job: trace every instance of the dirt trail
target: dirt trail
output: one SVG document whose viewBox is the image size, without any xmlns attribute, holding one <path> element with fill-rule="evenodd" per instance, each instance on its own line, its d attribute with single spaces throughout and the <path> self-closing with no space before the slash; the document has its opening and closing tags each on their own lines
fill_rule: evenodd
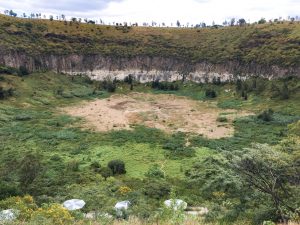
<svg viewBox="0 0 300 225">
<path fill-rule="evenodd" d="M 79 106 L 75 106 L 63 108 L 63 112 L 73 116 L 83 117 L 86 120 L 85 127 L 92 128 L 96 131 L 104 131 L 126 129 L 131 129 L 131 125 L 140 124 L 150 127 L 161 129 L 167 132 L 188 132 L 200 134 L 208 138 L 219 138 L 231 136 L 234 131 L 232 124 L 233 119 L 239 116 L 245 115 L 248 113 L 234 110 L 226 110 L 220 109 L 210 103 L 192 100 L 185 97 L 180 97 L 173 95 L 169 95 L 163 94 L 157 95 L 141 93 L 132 93 L 128 95 L 114 95 L 107 99 L 96 100 L 84 103 Z M 220 113 L 225 114 L 229 122 L 217 122 Z"/>
</svg>

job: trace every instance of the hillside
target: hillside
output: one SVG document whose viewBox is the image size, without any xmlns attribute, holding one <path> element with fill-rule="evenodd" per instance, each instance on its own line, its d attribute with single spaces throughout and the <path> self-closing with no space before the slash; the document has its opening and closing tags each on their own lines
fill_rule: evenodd
<svg viewBox="0 0 300 225">
<path fill-rule="evenodd" d="M 228 72 L 235 75 L 244 73 L 271 76 L 299 75 L 300 55 L 300 23 L 287 23 L 239 26 L 219 28 L 205 28 L 201 29 L 181 28 L 126 27 L 104 26 L 74 22 L 24 19 L 9 17 L 0 15 L 0 46 L 1 50 L 0 63 L 15 66 L 26 65 L 30 70 L 47 69 L 57 71 L 78 72 L 91 71 L 99 69 L 116 70 L 131 68 L 139 70 L 152 70 L 177 71 L 181 74 L 188 74 L 194 71 L 216 72 L 222 75 Z M 58 65 L 60 61 L 64 65 Z"/>
<path fill-rule="evenodd" d="M 3 210 L 12 209 L 16 217 L 12 224 L 43 224 L 48 225 L 98 224 L 225 225 L 274 225 L 285 220 L 292 224 L 300 222 L 300 101 L 300 23 L 286 23 L 197 29 L 181 28 L 125 27 L 104 26 L 57 21 L 21 19 L 0 15 L 0 225 L 3 219 Z M 62 203 L 70 199 L 82 199 L 86 204 L 81 210 L 68 211 Z M 167 199 L 182 199 L 189 208 L 174 210 L 164 204 Z M 121 201 L 127 201 L 131 203 L 128 209 L 117 210 L 114 205 Z"/>
<path fill-rule="evenodd" d="M 78 212 L 70 213 L 55 205 L 71 198 L 81 198 L 87 203 L 82 212 L 87 213 L 93 211 L 115 215 L 113 207 L 117 201 L 129 199 L 133 204 L 129 214 L 140 219 L 131 224 L 167 224 L 184 214 L 171 214 L 163 208 L 163 201 L 175 195 L 187 202 L 189 206 L 207 207 L 210 213 L 205 217 L 195 217 L 185 224 L 260 224 L 265 220 L 272 219 L 276 221 L 277 212 L 270 195 L 253 187 L 249 188 L 247 177 L 235 170 L 236 157 L 246 156 L 255 150 L 264 152 L 252 160 L 264 161 L 262 173 L 269 167 L 270 160 L 274 160 L 273 168 L 280 176 L 284 176 L 284 184 L 290 191 L 287 195 L 281 192 L 280 187 L 276 187 L 280 198 L 285 198 L 284 206 L 297 207 L 299 202 L 298 193 L 297 173 L 299 158 L 299 121 L 300 110 L 299 99 L 299 79 L 294 78 L 272 81 L 260 78 L 250 79 L 242 83 L 242 89 L 247 91 L 247 100 L 236 84 L 229 84 L 161 83 L 160 85 L 178 85 L 177 90 L 158 89 L 150 83 L 142 84 L 134 83 L 133 92 L 128 83 L 118 82 L 115 93 L 108 92 L 104 84 L 78 76 L 74 77 L 49 72 L 31 74 L 24 76 L 1 74 L 0 81 L 1 90 L 11 90 L 11 95 L 4 95 L 0 100 L 0 209 L 15 208 L 20 210 L 20 221 L 26 220 L 25 224 L 57 224 L 51 220 L 63 220 L 63 224 L 90 224 L 92 221 L 81 221 L 83 215 Z M 106 165 L 112 160 L 121 160 L 125 163 L 126 174 L 112 174 Z M 130 121 L 129 129 L 121 128 L 117 119 L 123 118 L 116 111 L 125 116 L 138 118 Z M 97 221 L 101 224 L 109 222 L 114 223 L 113 219 L 99 217 Z M 215 90 L 217 97 L 213 98 L 207 96 L 207 90 Z M 231 131 L 225 135 L 218 133 L 219 128 Z M 289 164 L 288 171 L 282 171 L 281 165 Z M 35 200 L 27 196 L 23 198 L 9 196 L 22 196 L 29 193 Z M 268 115 L 269 109 L 273 109 L 274 113 Z M 287 86 L 288 93 L 281 92 Z M 81 114 L 81 110 L 85 110 L 87 114 Z M 157 128 L 157 123 L 165 126 Z M 50 218 L 49 222 L 44 218 Z"/>
</svg>

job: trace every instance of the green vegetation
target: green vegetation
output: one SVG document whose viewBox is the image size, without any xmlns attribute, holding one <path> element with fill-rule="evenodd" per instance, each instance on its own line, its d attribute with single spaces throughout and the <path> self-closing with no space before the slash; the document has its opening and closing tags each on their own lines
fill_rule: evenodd
<svg viewBox="0 0 300 225">
<path fill-rule="evenodd" d="M 158 56 L 180 59 L 187 62 L 209 62 L 215 64 L 220 64 L 228 62 L 238 62 L 245 65 L 256 64 L 268 66 L 273 65 L 284 67 L 289 67 L 298 66 L 300 62 L 299 50 L 300 26 L 299 22 L 292 22 L 239 26 L 219 28 L 215 27 L 207 28 L 194 28 L 188 29 L 166 28 L 103 26 L 91 24 L 83 24 L 78 21 L 74 22 L 42 20 L 38 19 L 33 20 L 27 19 L 23 19 L 0 15 L 0 45 L 2 48 L 2 52 L 10 50 L 21 52 L 25 52 L 33 56 L 47 53 L 62 55 L 73 53 L 83 54 L 98 54 L 115 57 L 149 56 L 149 57 Z M 39 61 L 38 56 L 35 60 Z"/>
<path fill-rule="evenodd" d="M 161 208 L 164 200 L 175 196 L 184 200 L 191 206 L 207 206 L 210 212 L 197 224 L 260 224 L 264 221 L 278 221 L 283 218 L 294 221 L 299 220 L 299 189 L 300 103 L 299 80 L 295 78 L 270 81 L 258 78 L 232 83 L 197 84 L 188 82 L 176 82 L 171 84 L 178 86 L 178 90 L 160 90 L 152 88 L 153 83 L 145 84 L 134 83 L 134 90 L 152 93 L 169 93 L 207 102 L 225 109 L 242 109 L 251 113 L 234 121 L 235 132 L 232 137 L 217 139 L 210 139 L 191 133 L 166 133 L 161 130 L 137 125 L 131 130 L 100 132 L 81 128 L 84 119 L 71 117 L 63 113 L 59 108 L 87 100 L 110 97 L 106 82 L 94 82 L 81 76 L 72 77 L 51 72 L 43 73 L 36 73 L 20 77 L 17 73 L 1 73 L 0 86 L 14 89 L 12 95 L 0 100 L 0 209 L 15 208 L 21 211 L 19 219 L 34 224 L 42 218 L 50 224 L 53 218 L 60 218 L 65 223 L 83 220 L 81 213 L 70 214 L 56 204 L 71 198 L 84 199 L 87 203 L 82 212 L 96 211 L 115 215 L 113 207 L 118 200 L 130 200 L 133 206 L 128 213 L 148 223 L 153 223 L 174 220 L 174 224 L 182 223 L 182 215 Z M 116 94 L 125 94 L 130 92 L 132 82 L 114 81 Z M 223 126 L 230 120 L 230 112 L 220 113 L 218 120 Z M 284 88 L 289 90 L 289 98 L 282 98 L 275 87 Z M 206 90 L 214 90 L 216 94 L 215 98 L 207 98 Z M 247 92 L 247 99 L 241 96 L 241 89 Z M 99 218 L 101 224 L 106 218 Z M 31 194 L 35 200 L 25 195 Z"/>
</svg>

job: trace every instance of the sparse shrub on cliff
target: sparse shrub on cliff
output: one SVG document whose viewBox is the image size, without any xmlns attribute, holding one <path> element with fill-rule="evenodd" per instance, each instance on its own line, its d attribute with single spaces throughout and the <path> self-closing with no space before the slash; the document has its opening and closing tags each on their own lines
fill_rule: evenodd
<svg viewBox="0 0 300 225">
<path fill-rule="evenodd" d="M 151 87 L 154 89 L 166 91 L 175 91 L 179 90 L 179 85 L 177 83 L 171 82 L 159 82 L 159 80 L 156 80 L 152 82 Z"/>
<path fill-rule="evenodd" d="M 115 81 L 108 80 L 106 80 L 102 82 L 102 88 L 107 91 L 110 92 L 115 92 L 115 91 L 117 87 L 116 81 L 114 80 Z"/>
<path fill-rule="evenodd" d="M 14 75 L 18 74 L 18 70 L 16 68 L 0 65 L 0 74 L 7 74 Z"/>
<path fill-rule="evenodd" d="M 212 82 L 214 85 L 221 85 L 222 84 L 221 79 L 220 77 L 213 77 Z"/>
<path fill-rule="evenodd" d="M 29 72 L 25 66 L 20 66 L 18 71 L 18 75 L 20 76 L 24 76 L 29 74 Z"/>
</svg>

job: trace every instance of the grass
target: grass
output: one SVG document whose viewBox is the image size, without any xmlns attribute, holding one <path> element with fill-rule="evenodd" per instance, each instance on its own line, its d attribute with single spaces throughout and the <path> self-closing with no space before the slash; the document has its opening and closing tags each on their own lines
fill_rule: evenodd
<svg viewBox="0 0 300 225">
<path fill-rule="evenodd" d="M 239 26 L 219 28 L 191 29 L 140 27 L 118 27 L 66 22 L 35 19 L 36 20 L 16 18 L 0 15 L 0 45 L 7 51 L 14 51 L 25 52 L 30 55 L 53 54 L 62 55 L 74 53 L 93 55 L 91 54 L 97 54 L 115 57 L 125 57 L 144 56 L 155 57 L 155 56 L 179 59 L 183 61 L 194 62 L 209 62 L 215 64 L 221 64 L 230 61 L 237 61 L 243 64 L 254 63 L 262 65 L 277 65 L 283 67 L 289 67 L 298 66 L 300 61 L 299 49 L 300 27 L 299 22 L 289 23 L 290 22 L 258 25 Z M 36 57 L 37 62 L 40 60 Z"/>
<path fill-rule="evenodd" d="M 192 190 L 187 185 L 184 174 L 195 162 L 204 157 L 216 154 L 220 151 L 234 151 L 250 146 L 252 142 L 267 143 L 274 145 L 281 141 L 287 134 L 287 125 L 300 119 L 299 90 L 299 80 L 295 79 L 286 81 L 293 91 L 289 99 L 285 100 L 273 96 L 270 82 L 265 80 L 265 89 L 259 93 L 255 90 L 250 91 L 248 101 L 243 100 L 236 92 L 234 84 L 215 85 L 211 84 L 207 85 L 189 83 L 179 84 L 179 90 L 175 92 L 164 92 L 151 89 L 151 84 L 136 84 L 133 90 L 151 93 L 170 93 L 198 100 L 203 100 L 223 108 L 232 108 L 250 111 L 255 114 L 237 119 L 234 123 L 235 132 L 233 137 L 211 140 L 192 134 L 186 134 L 182 139 L 175 135 L 169 135 L 160 130 L 136 125 L 133 130 L 127 130 L 104 132 L 96 132 L 81 129 L 82 119 L 68 116 L 59 112 L 59 108 L 68 105 L 110 96 L 105 90 L 95 90 L 95 84 L 82 77 L 72 77 L 49 72 L 45 73 L 37 73 L 22 77 L 10 75 L 1 75 L 0 85 L 15 88 L 14 96 L 0 101 L 0 179 L 18 188 L 18 172 L 22 157 L 28 152 L 41 153 L 43 169 L 38 177 L 34 181 L 29 192 L 33 194 L 39 203 L 61 202 L 69 198 L 84 198 L 87 202 L 86 211 L 96 209 L 109 211 L 116 202 L 121 199 L 134 199 L 138 207 L 146 205 L 144 211 L 149 213 L 159 207 L 167 195 L 158 200 L 150 198 L 144 194 L 148 182 L 156 182 L 158 187 L 169 186 L 178 193 L 178 197 L 184 199 L 191 205 L 204 205 L 202 196 L 196 188 Z M 125 162 L 127 173 L 106 180 L 90 168 L 91 163 L 98 161 L 103 168 L 112 159 L 120 159 Z M 191 146 L 195 151 L 195 155 L 190 157 L 184 156 L 174 159 L 166 156 L 167 151 L 164 147 L 166 143 L 178 143 L 181 139 L 185 141 L 187 136 Z M 151 180 L 145 178 L 145 174 L 153 164 L 158 164 L 166 175 L 165 181 Z M 273 121 L 265 122 L 257 118 L 257 114 L 268 108 L 274 108 Z M 217 98 L 208 100 L 204 95 L 206 88 L 211 88 L 217 91 Z M 123 83 L 118 83 L 117 93 L 129 93 L 129 86 Z M 127 195 L 121 195 L 118 191 L 121 186 L 129 186 L 134 191 Z M 285 81 L 277 80 L 273 85 L 280 86 Z M 227 114 L 222 112 L 219 118 L 225 118 Z"/>
</svg>

